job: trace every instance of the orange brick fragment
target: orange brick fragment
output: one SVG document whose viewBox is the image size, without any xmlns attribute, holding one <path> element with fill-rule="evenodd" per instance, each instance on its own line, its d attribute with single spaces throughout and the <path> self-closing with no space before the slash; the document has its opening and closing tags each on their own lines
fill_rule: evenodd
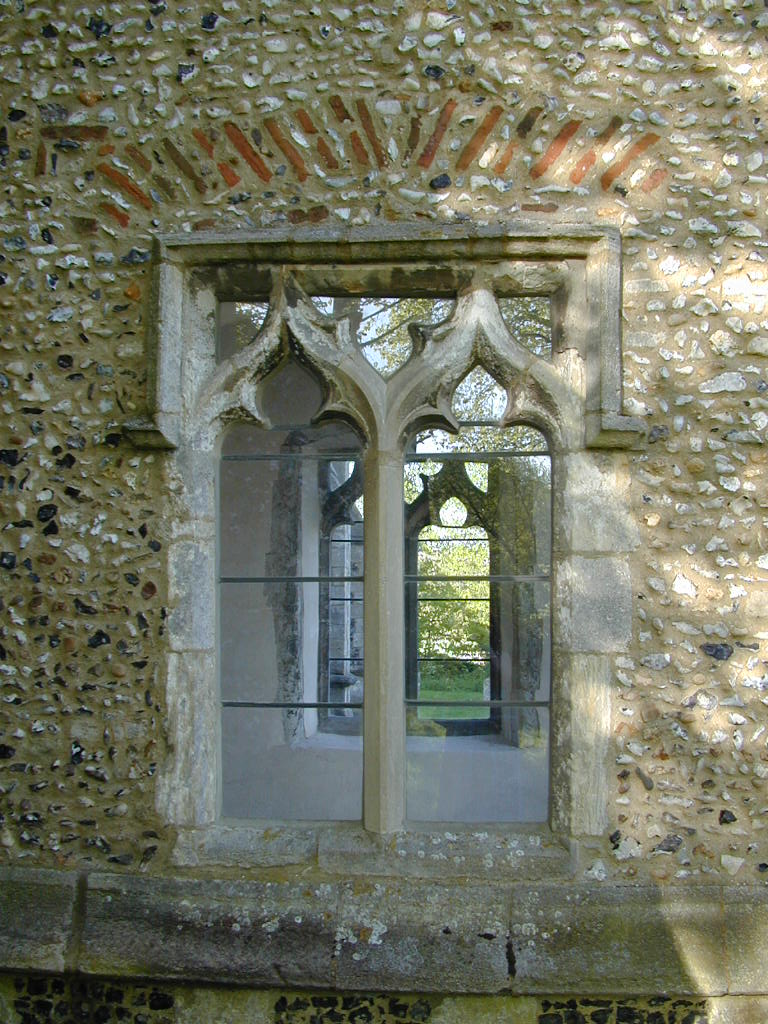
<svg viewBox="0 0 768 1024">
<path fill-rule="evenodd" d="M 152 166 L 151 161 L 135 146 L 130 144 L 126 146 L 126 153 L 132 161 L 136 165 L 146 172 L 150 171 Z"/>
<path fill-rule="evenodd" d="M 166 138 L 163 143 L 165 149 L 169 156 L 182 173 L 192 181 L 198 193 L 202 195 L 206 193 L 207 187 L 205 183 L 196 172 L 188 160 L 177 148 L 170 139 Z"/>
<path fill-rule="evenodd" d="M 39 177 L 46 173 L 47 165 L 47 151 L 44 143 L 41 141 L 38 146 L 36 155 L 35 168 L 35 175 Z"/>
<path fill-rule="evenodd" d="M 306 211 L 300 210 L 291 210 L 288 215 L 289 221 L 294 224 L 303 223 L 317 223 L 327 218 L 328 214 L 328 209 L 324 206 L 315 206 Z"/>
<path fill-rule="evenodd" d="M 130 223 L 130 216 L 115 205 L 108 202 L 101 202 L 99 208 L 116 220 L 121 227 L 126 228 Z"/>
<path fill-rule="evenodd" d="M 113 144 L 109 143 L 105 143 L 98 147 L 98 155 L 102 156 L 106 156 L 110 155 L 114 153 L 116 148 Z"/>
<path fill-rule="evenodd" d="M 359 164 L 366 167 L 370 166 L 370 163 L 367 152 L 358 133 L 355 131 L 350 132 L 350 141 L 356 158 Z"/>
<path fill-rule="evenodd" d="M 217 166 L 224 180 L 229 187 L 235 187 L 241 180 L 238 174 L 225 162 L 219 162 Z"/>
<path fill-rule="evenodd" d="M 82 104 L 89 107 L 93 107 L 104 98 L 104 94 L 88 90 L 83 90 L 78 93 L 78 98 Z"/>
<path fill-rule="evenodd" d="M 107 163 L 99 163 L 96 169 L 110 180 L 127 195 L 148 210 L 152 210 L 152 201 L 148 195 L 140 189 L 133 180 Z"/>
<path fill-rule="evenodd" d="M 457 105 L 456 101 L 450 99 L 442 109 L 435 128 L 417 162 L 419 166 L 425 169 L 429 168 L 450 122 Z"/>
<path fill-rule="evenodd" d="M 285 155 L 296 171 L 299 181 L 302 182 L 306 180 L 308 176 L 307 170 L 303 160 L 300 154 L 284 134 L 277 123 L 273 118 L 265 118 L 264 124 L 275 142 Z"/>
<path fill-rule="evenodd" d="M 42 138 L 57 140 L 66 138 L 78 141 L 102 140 L 106 138 L 108 129 L 104 126 L 75 125 L 71 126 L 55 126 L 45 125 L 41 131 Z"/>
<path fill-rule="evenodd" d="M 508 166 L 511 161 L 516 145 L 514 142 L 509 142 L 502 155 L 494 166 L 494 170 L 498 175 L 502 175 L 506 171 Z"/>
<path fill-rule="evenodd" d="M 194 138 L 209 157 L 213 157 L 214 153 L 214 148 L 212 143 L 204 133 L 198 128 L 194 128 L 192 133 Z"/>
<path fill-rule="evenodd" d="M 474 159 L 498 120 L 504 109 L 500 106 L 494 106 L 485 118 L 463 150 L 456 165 L 457 170 L 462 171 L 467 170 Z"/>
<path fill-rule="evenodd" d="M 233 122 L 227 122 L 223 127 L 230 141 L 249 165 L 264 182 L 268 183 L 271 179 L 271 172 L 260 156 L 254 150 L 241 130 Z"/>
<path fill-rule="evenodd" d="M 329 102 L 332 109 L 339 122 L 351 121 L 352 117 L 341 99 L 337 94 L 329 98 Z"/>
<path fill-rule="evenodd" d="M 601 183 L 603 190 L 607 190 L 613 183 L 630 165 L 636 159 L 658 140 L 659 136 L 655 133 L 649 132 L 642 136 L 631 146 L 622 158 L 612 164 L 604 173 L 601 178 Z"/>
<path fill-rule="evenodd" d="M 404 156 L 404 165 L 408 161 L 410 157 L 415 150 L 418 144 L 420 136 L 421 119 L 418 115 L 411 117 L 409 133 Z"/>
<path fill-rule="evenodd" d="M 337 169 L 339 165 L 337 160 L 326 141 L 322 138 L 319 138 L 317 142 L 317 149 L 324 161 L 326 165 L 329 169 Z"/>
<path fill-rule="evenodd" d="M 360 99 L 356 104 L 357 110 L 366 135 L 373 150 L 379 169 L 383 169 L 387 162 L 385 153 L 377 136 L 370 112 L 364 100 Z"/>
<path fill-rule="evenodd" d="M 596 163 L 596 147 L 601 146 L 608 142 L 622 124 L 622 119 L 616 115 L 614 115 L 608 125 L 595 139 L 595 146 L 590 149 L 578 162 L 571 172 L 570 179 L 573 184 L 579 185 L 587 173 Z"/>
<path fill-rule="evenodd" d="M 657 167 L 651 173 L 643 182 L 641 187 L 643 192 L 649 193 L 659 186 L 667 176 L 668 172 L 665 168 Z"/>
<path fill-rule="evenodd" d="M 317 134 L 317 130 L 308 113 L 300 107 L 296 112 L 297 119 L 303 131 L 311 135 Z"/>
<path fill-rule="evenodd" d="M 141 290 L 139 286 L 136 282 L 133 282 L 127 286 L 124 291 L 124 295 L 133 301 L 137 301 L 141 295 Z"/>
<path fill-rule="evenodd" d="M 534 164 L 530 172 L 530 176 L 535 179 L 543 175 L 559 159 L 573 135 L 577 132 L 582 122 L 578 120 L 572 120 L 567 123 L 554 138 L 539 161 Z"/>
</svg>

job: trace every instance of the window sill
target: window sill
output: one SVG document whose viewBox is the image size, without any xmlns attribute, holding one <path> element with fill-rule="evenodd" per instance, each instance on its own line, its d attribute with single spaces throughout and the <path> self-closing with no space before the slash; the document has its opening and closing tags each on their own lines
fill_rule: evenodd
<svg viewBox="0 0 768 1024">
<path fill-rule="evenodd" d="M 223 822 L 207 828 L 180 830 L 173 855 L 174 866 L 182 868 L 212 867 L 242 870 L 281 867 L 315 868 L 330 875 L 369 877 L 491 880 L 495 883 L 573 878 L 574 867 L 571 846 L 544 825 L 486 826 L 481 825 L 431 826 L 417 823 L 403 831 L 383 836 L 366 831 L 356 823 L 269 825 Z"/>
</svg>

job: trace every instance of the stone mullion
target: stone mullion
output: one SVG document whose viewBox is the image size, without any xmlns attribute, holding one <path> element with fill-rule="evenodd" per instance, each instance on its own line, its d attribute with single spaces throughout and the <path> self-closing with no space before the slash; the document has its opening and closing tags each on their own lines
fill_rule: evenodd
<svg viewBox="0 0 768 1024">
<path fill-rule="evenodd" d="M 403 473 L 401 452 L 371 449 L 366 454 L 364 469 L 365 539 L 364 606 L 365 648 L 364 745 L 364 826 L 372 832 L 387 833 L 403 828 L 405 814 L 404 624 L 403 559 Z"/>
</svg>

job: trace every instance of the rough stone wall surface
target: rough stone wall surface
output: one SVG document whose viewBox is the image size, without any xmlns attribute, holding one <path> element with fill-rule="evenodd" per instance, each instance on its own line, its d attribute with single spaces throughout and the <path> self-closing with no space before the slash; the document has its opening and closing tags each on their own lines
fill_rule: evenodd
<svg viewBox="0 0 768 1024">
<path fill-rule="evenodd" d="M 647 418 L 648 440 L 630 457 L 631 509 L 644 541 L 631 556 L 635 602 L 632 645 L 614 664 L 610 829 L 582 849 L 579 879 L 757 882 L 766 877 L 768 568 L 765 468 L 768 419 L 768 269 L 766 263 L 768 12 L 749 0 L 596 3 L 520 1 L 364 4 L 217 1 L 206 7 L 167 0 L 88 5 L 1 0 L 0 401 L 1 408 L 0 842 L 6 862 L 163 873 L 175 838 L 154 811 L 155 772 L 167 756 L 164 628 L 167 592 L 163 554 L 171 495 L 162 454 L 133 451 L 120 427 L 146 407 L 144 342 L 154 233 L 241 230 L 325 221 L 343 225 L 540 219 L 617 224 L 624 240 L 624 411 Z"/>
<path fill-rule="evenodd" d="M 448 999 L 438 996 L 413 996 L 266 991 L 255 993 L 240 991 L 225 993 L 211 989 L 126 984 L 122 981 L 81 981 L 32 975 L 13 978 L 0 976 L 0 1007 L 4 1024 L 40 1024 L 53 1020 L 66 1024 L 193 1024 L 203 1020 L 234 1024 L 452 1024 L 461 1020 L 518 1024 L 732 1024 L 754 1020 L 728 1000 L 706 1001 L 657 997 L 649 1000 L 595 999 Z M 749 1010 L 760 1009 L 754 1001 Z"/>
</svg>

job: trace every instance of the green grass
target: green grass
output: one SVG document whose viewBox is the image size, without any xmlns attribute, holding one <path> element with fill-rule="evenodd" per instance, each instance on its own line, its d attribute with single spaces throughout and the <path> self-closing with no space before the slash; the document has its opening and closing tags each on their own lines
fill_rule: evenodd
<svg viewBox="0 0 768 1024">
<path fill-rule="evenodd" d="M 419 700 L 447 702 L 441 707 L 418 707 L 418 719 L 429 720 L 459 720 L 487 720 L 490 713 L 488 708 L 468 707 L 461 705 L 465 702 L 477 702 L 483 700 L 483 684 L 488 675 L 488 666 L 482 665 L 452 666 L 450 672 L 446 672 L 446 666 L 437 663 L 421 665 L 419 696 Z"/>
</svg>

